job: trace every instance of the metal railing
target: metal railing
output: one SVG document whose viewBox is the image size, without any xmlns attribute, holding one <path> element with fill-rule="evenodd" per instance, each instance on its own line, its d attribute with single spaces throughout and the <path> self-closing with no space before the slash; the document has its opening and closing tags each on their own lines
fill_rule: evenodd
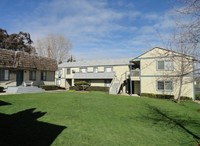
<svg viewBox="0 0 200 146">
<path fill-rule="evenodd" d="M 131 70 L 130 72 L 130 76 L 133 77 L 139 77 L 140 75 L 140 70 Z"/>
</svg>

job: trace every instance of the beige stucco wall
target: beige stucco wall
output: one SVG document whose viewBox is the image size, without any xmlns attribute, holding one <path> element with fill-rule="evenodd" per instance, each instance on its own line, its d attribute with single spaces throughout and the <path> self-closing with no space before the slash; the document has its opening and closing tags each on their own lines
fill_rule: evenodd
<svg viewBox="0 0 200 146">
<path fill-rule="evenodd" d="M 180 78 L 175 76 L 183 74 L 190 72 L 192 72 L 193 68 L 193 66 L 192 62 L 188 62 L 193 58 L 189 57 L 188 56 L 189 59 L 186 59 L 186 56 L 181 56 L 180 54 L 173 52 L 168 52 L 165 50 L 160 49 L 156 48 L 146 53 L 139 57 L 140 61 L 141 75 L 141 93 L 165 94 L 175 95 L 173 96 L 177 97 L 178 92 L 179 88 L 180 85 L 178 81 L 179 79 Z M 187 81 L 187 84 L 184 84 L 181 96 L 184 96 L 193 97 L 193 92 L 194 94 L 193 87 L 193 83 L 192 78 L 193 80 L 193 74 L 191 73 L 185 76 L 184 77 L 183 82 Z M 172 92 L 164 91 L 157 91 L 156 82 L 158 80 L 169 80 L 173 81 L 173 90 Z M 157 67 L 157 61 L 161 61 L 159 60 L 168 60 L 173 62 L 173 70 L 169 71 L 163 70 L 158 70 Z M 181 70 L 181 65 L 183 70 L 182 72 Z"/>
<path fill-rule="evenodd" d="M 120 79 L 122 74 L 123 74 L 128 71 L 129 71 L 129 69 L 128 65 L 123 65 L 125 66 L 113 66 L 113 70 L 116 74 L 117 78 Z M 123 77 L 125 76 L 124 74 Z"/>
<path fill-rule="evenodd" d="M 165 94 L 174 95 L 175 97 L 176 98 L 178 94 L 179 86 L 180 88 L 179 83 L 177 78 L 169 79 L 161 77 L 141 77 L 141 93 L 146 93 L 161 94 Z M 157 88 L 157 81 L 159 81 L 160 80 L 171 80 L 173 83 L 173 91 L 158 91 Z M 191 83 L 188 83 L 184 85 L 183 84 L 183 88 L 181 96 L 193 97 L 193 83 L 189 82 Z M 184 80 L 188 80 L 189 79 L 185 77 Z"/>
<path fill-rule="evenodd" d="M 33 84 L 34 86 L 43 85 L 55 85 L 55 73 L 53 72 L 48 72 L 47 70 L 46 74 L 47 72 L 47 79 L 46 81 L 42 81 L 40 80 L 41 76 L 41 71 L 36 71 L 36 79 Z M 11 80 L 7 81 L 0 81 L 0 86 L 4 86 L 2 87 L 7 88 L 9 86 L 16 86 L 16 71 L 10 71 L 9 74 L 10 75 L 9 78 Z M 23 81 L 30 81 L 29 78 L 29 72 L 31 71 L 27 70 L 24 70 L 23 73 L 24 73 L 23 77 Z"/>
<path fill-rule="evenodd" d="M 103 80 L 91 80 L 91 86 L 97 86 L 104 87 L 105 85 L 105 81 Z"/>
<path fill-rule="evenodd" d="M 37 80 L 33 81 L 33 85 L 35 86 L 42 85 L 55 85 L 55 78 L 54 80 L 55 76 L 55 73 L 51 71 L 50 73 L 50 71 L 46 71 L 46 81 L 42 81 L 41 78 L 41 72 L 43 71 L 36 71 L 36 79 Z M 31 81 L 29 79 L 29 75 L 30 71 L 26 71 L 25 73 L 24 71 L 24 81 Z"/>
</svg>

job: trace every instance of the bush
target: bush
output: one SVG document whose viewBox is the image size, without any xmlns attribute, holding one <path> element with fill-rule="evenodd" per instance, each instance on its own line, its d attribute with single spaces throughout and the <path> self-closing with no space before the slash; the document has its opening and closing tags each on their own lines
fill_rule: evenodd
<svg viewBox="0 0 200 146">
<path fill-rule="evenodd" d="M 195 94 L 195 98 L 196 100 L 200 100 L 200 94 Z"/>
<path fill-rule="evenodd" d="M 91 86 L 87 88 L 86 91 L 98 91 L 109 92 L 109 87 L 103 87 L 95 86 Z M 78 86 L 72 86 L 68 89 L 73 90 L 79 91 L 80 90 L 76 87 Z"/>
<path fill-rule="evenodd" d="M 85 81 L 78 81 L 80 82 L 75 82 L 74 84 L 77 89 L 80 90 L 87 90 L 88 87 L 90 87 L 90 83 L 89 83 Z"/>
<path fill-rule="evenodd" d="M 141 96 L 144 96 L 152 98 L 165 99 L 174 99 L 174 95 L 158 94 L 148 93 L 141 93 Z"/>
<path fill-rule="evenodd" d="M 104 87 L 94 86 L 90 86 L 88 89 L 88 91 L 98 91 L 109 92 L 109 87 Z"/>
<path fill-rule="evenodd" d="M 192 98 L 185 96 L 181 96 L 181 100 L 192 100 Z"/>
<path fill-rule="evenodd" d="M 0 92 L 3 92 L 4 88 L 5 87 L 0 87 Z"/>
<path fill-rule="evenodd" d="M 66 88 L 59 87 L 55 85 L 39 85 L 39 89 L 40 88 L 47 90 L 53 90 L 64 89 Z"/>
</svg>

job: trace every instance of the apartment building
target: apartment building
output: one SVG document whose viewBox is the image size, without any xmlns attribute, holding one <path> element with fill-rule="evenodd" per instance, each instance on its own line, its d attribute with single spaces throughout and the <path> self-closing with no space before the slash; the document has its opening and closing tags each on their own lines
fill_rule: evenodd
<svg viewBox="0 0 200 146">
<path fill-rule="evenodd" d="M 130 59 L 123 59 L 113 60 L 109 59 L 111 60 L 95 60 L 85 61 L 69 62 L 63 63 L 58 66 L 59 70 L 56 73 L 56 77 L 55 75 L 56 80 L 56 84 L 67 89 L 69 89 L 70 86 L 74 86 L 74 83 L 78 81 L 82 81 L 83 80 L 88 82 L 92 84 L 90 85 L 93 86 L 110 87 L 111 81 L 112 83 L 113 78 L 118 77 L 125 71 L 129 71 L 128 65 Z"/>
<path fill-rule="evenodd" d="M 193 76 L 194 64 L 193 57 L 169 50 L 157 47 L 156 47 L 132 59 L 101 60 L 95 61 L 90 61 L 68 62 L 58 65 L 59 69 L 56 73 L 56 84 L 67 89 L 71 86 L 74 86 L 74 82 L 78 81 L 83 80 L 90 82 L 92 86 L 105 86 L 109 87 L 109 93 L 112 94 L 126 93 L 131 95 L 134 94 L 140 95 L 142 93 L 162 94 L 173 95 L 176 99 L 181 89 L 181 96 L 189 97 L 194 99 L 194 81 Z"/>
</svg>

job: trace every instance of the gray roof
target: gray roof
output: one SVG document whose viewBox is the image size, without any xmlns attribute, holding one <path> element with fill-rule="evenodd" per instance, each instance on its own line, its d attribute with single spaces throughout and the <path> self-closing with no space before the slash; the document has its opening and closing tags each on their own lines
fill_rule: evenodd
<svg viewBox="0 0 200 146">
<path fill-rule="evenodd" d="M 104 72 L 100 73 L 75 73 L 74 75 L 74 79 L 110 79 L 114 78 L 115 74 L 115 72 Z"/>
<path fill-rule="evenodd" d="M 109 66 L 124 65 L 128 65 L 130 60 L 132 59 L 108 59 L 106 60 L 89 60 L 85 61 L 69 62 L 65 62 L 63 63 L 58 66 L 59 68 L 66 67 L 81 67 L 96 66 Z"/>
</svg>

